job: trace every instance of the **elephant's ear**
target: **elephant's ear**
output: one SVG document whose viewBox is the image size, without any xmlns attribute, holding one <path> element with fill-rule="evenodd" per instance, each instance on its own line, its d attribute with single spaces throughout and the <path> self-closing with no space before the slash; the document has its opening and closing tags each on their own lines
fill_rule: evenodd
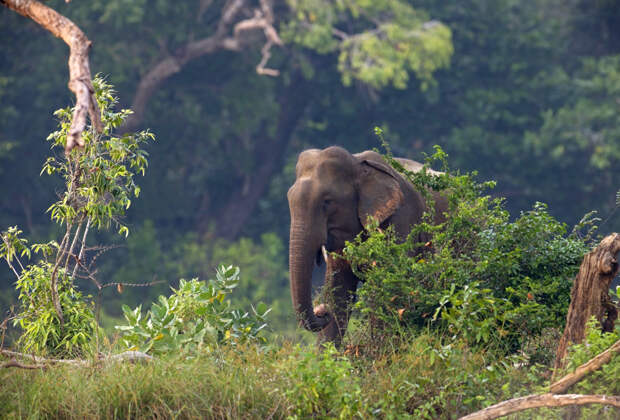
<svg viewBox="0 0 620 420">
<path fill-rule="evenodd" d="M 381 223 L 391 216 L 401 204 L 403 200 L 403 194 L 396 178 L 397 176 L 390 167 L 382 163 L 372 160 L 362 160 L 360 169 L 359 186 L 358 216 L 362 225 L 366 228 L 368 227 L 368 217 L 372 216 Z"/>
</svg>

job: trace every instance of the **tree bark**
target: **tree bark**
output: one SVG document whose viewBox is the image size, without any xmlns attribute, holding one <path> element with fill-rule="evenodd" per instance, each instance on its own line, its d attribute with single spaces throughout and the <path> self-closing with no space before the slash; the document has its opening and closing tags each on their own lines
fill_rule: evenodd
<svg viewBox="0 0 620 420">
<path fill-rule="evenodd" d="M 103 131 L 99 108 L 94 93 L 94 89 L 91 82 L 88 54 L 91 46 L 91 42 L 76 24 L 59 13 L 37 1 L 31 0 L 0 0 L 4 6 L 20 14 L 33 20 L 57 37 L 62 39 L 70 48 L 69 65 L 70 79 L 68 84 L 69 88 L 76 96 L 76 102 L 71 126 L 68 134 L 65 150 L 68 154 L 75 146 L 83 147 L 84 143 L 81 136 L 86 126 L 86 118 L 89 114 L 93 126 L 98 131 Z"/>
<path fill-rule="evenodd" d="M 611 332 L 618 315 L 618 309 L 609 296 L 609 288 L 618 270 L 617 254 L 620 250 L 620 234 L 614 233 L 603 239 L 597 247 L 585 256 L 574 283 L 571 293 L 571 302 L 568 310 L 566 326 L 563 335 L 560 340 L 556 354 L 555 367 L 556 371 L 564 367 L 567 348 L 571 344 L 581 343 L 585 336 L 586 323 L 593 315 L 599 322 L 603 332 Z"/>
</svg>

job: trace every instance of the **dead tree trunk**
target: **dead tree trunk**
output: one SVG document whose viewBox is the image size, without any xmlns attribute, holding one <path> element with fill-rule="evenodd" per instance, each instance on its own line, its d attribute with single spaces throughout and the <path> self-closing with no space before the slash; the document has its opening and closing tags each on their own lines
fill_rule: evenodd
<svg viewBox="0 0 620 420">
<path fill-rule="evenodd" d="M 555 367 L 556 371 L 564 366 L 564 360 L 568 345 L 582 342 L 585 336 L 586 322 L 593 316 L 598 320 L 603 332 L 611 332 L 618 315 L 618 309 L 611 299 L 609 293 L 609 287 L 618 271 L 617 255 L 620 250 L 620 234 L 614 233 L 603 239 L 599 245 L 584 257 L 571 292 L 571 301 L 568 311 L 565 329 L 556 353 Z"/>
</svg>

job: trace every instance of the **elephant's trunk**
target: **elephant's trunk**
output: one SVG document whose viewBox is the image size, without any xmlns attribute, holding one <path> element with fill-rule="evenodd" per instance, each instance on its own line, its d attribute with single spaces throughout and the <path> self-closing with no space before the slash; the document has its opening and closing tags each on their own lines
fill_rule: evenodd
<svg viewBox="0 0 620 420">
<path fill-rule="evenodd" d="M 319 243 L 314 244 L 308 239 L 308 235 L 303 225 L 293 222 L 291 225 L 289 262 L 291 293 L 293 306 L 300 324 L 305 328 L 314 332 L 322 330 L 330 321 L 331 317 L 329 313 L 322 316 L 316 316 L 313 310 L 311 299 L 311 281 L 314 259 L 320 247 Z"/>
</svg>

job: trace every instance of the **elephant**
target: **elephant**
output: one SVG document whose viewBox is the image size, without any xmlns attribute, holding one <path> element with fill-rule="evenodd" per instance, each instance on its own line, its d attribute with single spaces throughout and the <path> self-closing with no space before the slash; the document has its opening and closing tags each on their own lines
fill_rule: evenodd
<svg viewBox="0 0 620 420">
<path fill-rule="evenodd" d="M 353 274 L 350 264 L 342 258 L 334 258 L 333 253 L 341 253 L 346 241 L 351 241 L 368 226 L 370 216 L 375 217 L 382 227 L 392 225 L 399 240 L 403 241 L 411 231 L 412 226 L 420 222 L 426 207 L 422 194 L 414 189 L 413 185 L 385 162 L 379 153 L 372 151 L 353 154 L 338 146 L 332 146 L 322 150 L 316 149 L 305 150 L 299 155 L 296 167 L 296 180 L 287 193 L 291 218 L 289 252 L 290 283 L 293 306 L 299 323 L 306 329 L 318 333 L 318 343 L 332 342 L 339 348 L 348 324 L 352 302 L 360 279 Z M 323 258 L 326 262 L 325 286 L 329 299 L 329 305 L 321 304 L 313 309 L 311 278 L 315 260 L 319 265 Z M 442 222 L 448 201 L 439 193 L 433 192 L 436 206 L 435 223 Z M 414 172 L 422 169 L 422 164 L 411 160 L 396 158 L 404 167 Z"/>
</svg>

